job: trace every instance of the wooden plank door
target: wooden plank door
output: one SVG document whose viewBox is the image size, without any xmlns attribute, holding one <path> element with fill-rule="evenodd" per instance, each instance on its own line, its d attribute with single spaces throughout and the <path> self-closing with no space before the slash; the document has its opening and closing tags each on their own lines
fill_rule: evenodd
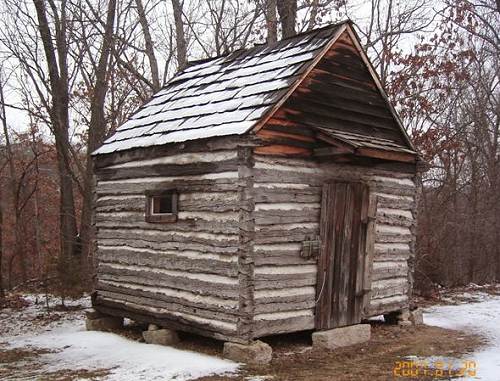
<svg viewBox="0 0 500 381">
<path fill-rule="evenodd" d="M 320 226 L 321 242 L 321 251 L 318 262 L 316 318 L 316 330 L 327 329 L 360 323 L 362 316 L 364 293 L 366 244 L 369 207 L 369 187 L 363 183 L 338 181 L 325 184 L 323 188 Z"/>
</svg>

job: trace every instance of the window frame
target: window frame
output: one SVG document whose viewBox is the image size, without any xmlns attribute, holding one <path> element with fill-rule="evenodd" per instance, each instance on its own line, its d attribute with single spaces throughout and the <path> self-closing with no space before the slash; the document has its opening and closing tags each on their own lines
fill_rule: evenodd
<svg viewBox="0 0 500 381">
<path fill-rule="evenodd" d="M 165 190 L 151 190 L 145 192 L 146 199 L 145 212 L 145 221 L 151 223 L 172 223 L 177 221 L 178 211 L 178 194 L 177 190 L 173 189 L 167 189 Z M 171 196 L 172 208 L 172 213 L 153 213 L 153 203 L 155 198 L 164 197 L 167 196 Z"/>
</svg>

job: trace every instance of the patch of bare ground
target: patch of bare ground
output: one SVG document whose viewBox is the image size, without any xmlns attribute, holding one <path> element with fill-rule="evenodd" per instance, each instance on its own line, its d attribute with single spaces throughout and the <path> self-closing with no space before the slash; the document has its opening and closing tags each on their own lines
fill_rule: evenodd
<svg viewBox="0 0 500 381">
<path fill-rule="evenodd" d="M 273 346 L 273 362 L 267 366 L 259 367 L 243 366 L 242 371 L 236 376 L 217 376 L 201 378 L 197 381 L 234 380 L 248 380 L 253 378 L 257 379 L 278 381 L 303 380 L 313 381 L 318 380 L 336 380 L 340 381 L 369 379 L 375 381 L 403 378 L 395 377 L 393 373 L 397 361 L 401 361 L 408 356 L 428 357 L 433 356 L 443 356 L 455 358 L 467 357 L 474 349 L 483 344 L 483 339 L 476 335 L 429 326 L 407 327 L 392 326 L 379 323 L 372 324 L 372 339 L 367 343 L 332 351 L 315 351 L 311 350 L 310 333 L 304 333 L 272 337 L 264 340 Z M 418 380 L 429 380 L 437 378 L 419 376 Z"/>
<path fill-rule="evenodd" d="M 91 370 L 82 369 L 74 370 L 67 369 L 54 372 L 50 372 L 40 377 L 36 378 L 41 381 L 62 381 L 85 380 L 102 380 L 107 378 L 105 376 L 109 375 L 111 370 L 107 369 Z"/>
<path fill-rule="evenodd" d="M 92 380 L 100 379 L 110 373 L 110 369 L 89 370 L 85 369 L 66 369 L 55 372 L 48 372 L 42 375 L 39 373 L 39 356 L 44 354 L 51 353 L 51 351 L 40 349 L 28 348 L 16 349 L 0 349 L 0 380 L 7 380 L 35 379 L 42 381 L 47 381 Z"/>
</svg>

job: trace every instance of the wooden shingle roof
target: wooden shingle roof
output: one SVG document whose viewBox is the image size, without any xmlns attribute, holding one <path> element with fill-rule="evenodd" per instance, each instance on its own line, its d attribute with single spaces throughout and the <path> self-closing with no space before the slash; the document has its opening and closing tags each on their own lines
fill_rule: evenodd
<svg viewBox="0 0 500 381">
<path fill-rule="evenodd" d="M 284 97 L 288 90 L 299 82 L 302 75 L 324 51 L 330 42 L 345 23 L 341 23 L 283 40 L 271 46 L 260 46 L 244 50 L 189 66 L 172 78 L 164 88 L 157 93 L 109 138 L 94 154 L 105 154 L 134 148 L 154 146 L 218 136 L 239 135 L 246 133 L 260 120 Z"/>
</svg>

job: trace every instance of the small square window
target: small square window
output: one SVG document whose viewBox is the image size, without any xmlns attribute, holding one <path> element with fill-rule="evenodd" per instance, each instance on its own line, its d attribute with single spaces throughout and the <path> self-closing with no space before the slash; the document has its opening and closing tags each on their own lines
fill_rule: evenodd
<svg viewBox="0 0 500 381">
<path fill-rule="evenodd" d="M 168 214 L 173 212 L 173 206 L 172 204 L 173 194 L 167 194 L 163 196 L 153 196 L 150 198 L 151 202 L 151 214 L 154 215 Z"/>
<path fill-rule="evenodd" d="M 176 192 L 169 190 L 171 191 L 154 192 L 152 191 L 146 192 L 146 222 L 159 223 L 175 222 L 177 219 L 177 208 L 178 196 Z"/>
</svg>

